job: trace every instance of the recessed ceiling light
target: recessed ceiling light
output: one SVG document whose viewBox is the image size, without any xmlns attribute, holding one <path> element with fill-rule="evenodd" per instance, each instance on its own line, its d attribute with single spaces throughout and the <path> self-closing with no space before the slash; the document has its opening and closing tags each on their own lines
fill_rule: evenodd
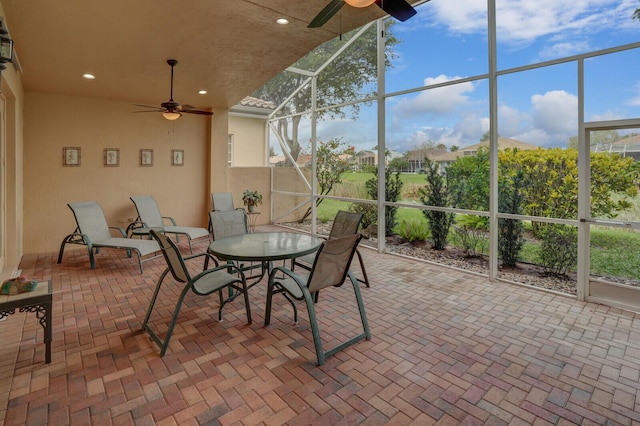
<svg viewBox="0 0 640 426">
<path fill-rule="evenodd" d="M 289 23 L 289 21 L 285 18 L 280 18 L 276 20 L 277 23 L 281 25 L 285 25 Z"/>
<path fill-rule="evenodd" d="M 84 75 L 83 73 L 83 78 L 88 79 L 90 79 L 91 80 L 96 78 L 95 75 L 89 73 L 85 73 Z"/>
<path fill-rule="evenodd" d="M 205 90 L 199 90 L 199 91 L 198 93 L 202 95 L 207 94 L 207 91 Z"/>
</svg>

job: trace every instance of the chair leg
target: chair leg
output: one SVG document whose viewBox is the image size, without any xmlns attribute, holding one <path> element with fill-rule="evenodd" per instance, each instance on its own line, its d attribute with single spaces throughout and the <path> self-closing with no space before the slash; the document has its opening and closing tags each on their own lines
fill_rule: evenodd
<svg viewBox="0 0 640 426">
<path fill-rule="evenodd" d="M 354 290 L 356 297 L 357 305 L 358 303 L 359 312 L 363 326 L 363 333 L 366 340 L 371 340 L 371 335 L 365 310 L 363 301 L 358 282 L 355 278 L 351 272 L 349 272 L 350 277 Z"/>
<path fill-rule="evenodd" d="M 362 256 L 359 250 L 356 250 L 356 254 L 358 258 L 361 269 L 363 275 L 363 279 L 358 279 L 358 281 L 364 283 L 368 289 L 370 286 L 368 278 L 364 264 Z"/>
<path fill-rule="evenodd" d="M 62 261 L 63 255 L 66 244 L 69 237 L 66 237 L 61 244 L 60 251 L 59 249 L 59 254 L 57 262 L 59 265 Z"/>
<path fill-rule="evenodd" d="M 316 317 L 313 297 L 306 288 L 302 289 L 305 301 L 308 311 L 309 315 L 309 319 L 312 331 L 313 340 L 318 362 L 318 366 L 324 365 L 325 361 L 325 354 L 322 348 L 322 343 L 320 335 Z"/>
<path fill-rule="evenodd" d="M 245 308 L 248 321 L 248 324 L 252 324 L 252 319 L 249 300 L 248 289 L 246 282 L 247 281 L 242 281 L 244 282 L 241 282 L 243 288 L 242 289 L 244 296 Z"/>
<path fill-rule="evenodd" d="M 171 337 L 181 309 L 181 305 L 187 293 L 191 286 L 185 286 L 179 297 L 178 301 L 177 301 L 173 316 L 165 337 L 164 343 L 161 348 L 160 357 L 164 356 L 168 347 L 169 343 Z"/>
<path fill-rule="evenodd" d="M 142 325 L 142 329 L 144 330 L 149 320 L 158 295 L 163 281 L 169 271 L 168 267 L 160 277 L 157 284 L 152 297 L 144 320 Z"/>
<path fill-rule="evenodd" d="M 266 326 L 270 324 L 271 315 L 272 301 L 274 284 L 275 283 L 270 280 L 269 280 L 266 299 L 265 314 L 264 326 Z"/>
</svg>

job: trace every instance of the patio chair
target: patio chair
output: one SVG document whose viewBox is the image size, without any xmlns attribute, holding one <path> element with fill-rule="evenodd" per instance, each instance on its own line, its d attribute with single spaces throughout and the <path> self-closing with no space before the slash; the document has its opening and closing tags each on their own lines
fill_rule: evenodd
<svg viewBox="0 0 640 426">
<path fill-rule="evenodd" d="M 192 244 L 192 240 L 207 237 L 209 240 L 209 231 L 205 228 L 181 226 L 177 226 L 176 221 L 171 217 L 161 216 L 159 208 L 153 196 L 148 195 L 144 196 L 134 196 L 130 197 L 136 208 L 138 216 L 134 222 L 130 227 L 131 229 L 138 227 L 162 229 L 162 232 L 166 234 L 174 234 L 179 242 L 179 236 L 183 235 L 187 237 L 189 245 L 190 253 L 193 253 Z M 165 225 L 165 220 L 169 221 L 171 225 Z"/>
<path fill-rule="evenodd" d="M 160 356 L 164 356 L 168 347 L 173 331 L 179 315 L 182 303 L 189 290 L 198 295 L 207 296 L 218 291 L 220 302 L 217 319 L 222 320 L 222 309 L 230 299 L 224 299 L 222 290 L 226 288 L 233 289 L 244 295 L 245 308 L 248 324 L 252 324 L 251 314 L 246 281 L 243 272 L 231 265 L 225 265 L 219 266 L 214 257 L 207 253 L 202 253 L 183 257 L 174 242 L 165 235 L 150 229 L 150 234 L 159 244 L 167 264 L 167 267 L 161 275 L 158 281 L 145 317 L 142 327 L 160 347 Z M 184 285 L 177 300 L 171 320 L 167 331 L 164 340 L 150 327 L 149 320 L 163 283 L 170 272 L 176 283 Z M 203 271 L 192 277 L 185 262 L 199 258 L 204 258 L 204 264 Z M 216 265 L 212 268 L 208 268 L 210 260 Z"/>
<path fill-rule="evenodd" d="M 247 215 L 245 209 L 233 209 L 235 210 L 220 211 L 214 210 L 209 213 L 212 236 L 214 241 L 224 238 L 248 233 L 248 228 Z M 263 262 L 254 263 L 247 265 L 236 263 L 236 266 L 244 272 L 260 268 L 260 272 L 246 278 L 251 279 L 263 277 L 266 271 L 266 267 Z"/>
<path fill-rule="evenodd" d="M 274 268 L 269 275 L 265 316 L 265 326 L 270 324 L 273 295 L 280 293 L 289 301 L 293 308 L 294 314 L 294 323 L 298 320 L 297 309 L 295 304 L 291 298 L 299 301 L 304 300 L 307 307 L 317 357 L 318 365 L 323 365 L 326 358 L 351 345 L 364 339 L 371 340 L 371 335 L 358 282 L 349 268 L 358 244 L 362 237 L 359 233 L 346 237 L 326 240 L 321 246 L 317 253 L 311 269 L 308 275 L 299 275 L 283 266 Z M 363 332 L 326 351 L 323 350 L 313 298 L 315 293 L 323 289 L 342 286 L 348 275 L 353 287 L 363 328 Z M 342 314 L 334 318 L 343 318 Z"/>
<path fill-rule="evenodd" d="M 351 235 L 356 234 L 363 216 L 362 213 L 344 211 L 340 210 L 336 215 L 333 222 L 328 239 L 340 238 Z M 310 270 L 316 255 L 312 254 L 294 260 L 292 266 L 292 270 L 295 266 L 299 266 L 307 270 Z M 364 283 L 368 288 L 370 286 L 363 259 L 359 250 L 356 250 L 356 254 L 358 259 L 363 278 L 357 278 L 359 282 Z"/>
<path fill-rule="evenodd" d="M 209 213 L 210 221 L 212 228 L 212 232 L 213 240 L 221 239 L 226 237 L 245 234 L 248 233 L 247 220 L 245 209 L 232 210 L 222 211 L 214 210 Z"/>
<path fill-rule="evenodd" d="M 140 272 L 144 273 L 142 263 L 155 258 L 160 255 L 142 258 L 161 250 L 156 242 L 151 240 L 141 240 L 126 238 L 126 233 L 122 228 L 108 226 L 103 210 L 96 201 L 69 203 L 68 207 L 73 211 L 77 226 L 73 233 L 65 237 L 61 244 L 57 263 L 61 264 L 65 246 L 69 244 L 87 245 L 91 268 L 95 269 L 94 249 L 97 254 L 100 248 L 126 249 L 127 257 L 131 257 L 131 252 L 135 251 L 138 257 Z M 111 229 L 118 231 L 120 237 L 112 237 Z"/>
<path fill-rule="evenodd" d="M 224 193 L 211 193 L 212 205 L 214 211 L 226 211 L 241 210 L 245 210 L 242 208 L 235 208 L 234 205 L 232 194 L 228 192 Z"/>
</svg>

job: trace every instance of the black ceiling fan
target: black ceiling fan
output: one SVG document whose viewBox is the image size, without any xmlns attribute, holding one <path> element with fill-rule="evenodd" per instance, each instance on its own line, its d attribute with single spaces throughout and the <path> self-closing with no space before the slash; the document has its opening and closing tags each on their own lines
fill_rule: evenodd
<svg viewBox="0 0 640 426">
<path fill-rule="evenodd" d="M 321 10 L 308 26 L 308 28 L 313 28 L 320 27 L 323 25 L 337 13 L 345 3 L 360 7 L 366 6 L 375 3 L 387 13 L 397 19 L 403 22 L 405 21 L 417 13 L 415 9 L 405 0 L 388 0 L 362 1 L 353 2 L 349 0 L 332 0 L 326 7 Z"/>
<path fill-rule="evenodd" d="M 177 120 L 183 113 L 205 115 L 212 116 L 213 112 L 203 110 L 199 110 L 190 105 L 183 105 L 173 100 L 173 88 L 174 68 L 178 61 L 174 59 L 170 59 L 166 61 L 171 68 L 171 83 L 170 100 L 166 102 L 161 103 L 160 107 L 154 106 L 135 104 L 135 106 L 147 108 L 151 108 L 151 110 L 135 111 L 133 112 L 161 112 L 166 119 L 171 120 Z"/>
</svg>

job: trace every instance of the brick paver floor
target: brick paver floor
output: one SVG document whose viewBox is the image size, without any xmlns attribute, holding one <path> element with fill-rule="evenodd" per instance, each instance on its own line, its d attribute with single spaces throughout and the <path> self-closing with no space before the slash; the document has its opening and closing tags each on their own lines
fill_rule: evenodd
<svg viewBox="0 0 640 426">
<path fill-rule="evenodd" d="M 0 350 L 0 415 L 6 425 L 22 424 L 173 425 L 295 425 L 564 424 L 640 424 L 640 322 L 635 314 L 542 291 L 504 283 L 491 283 L 484 277 L 362 248 L 372 288 L 362 289 L 373 337 L 328 358 L 325 366 L 317 367 L 305 306 L 299 304 L 301 321 L 293 325 L 291 309 L 279 296 L 275 304 L 271 325 L 264 327 L 265 285 L 257 285 L 250 292 L 254 323 L 248 326 L 241 297 L 226 306 L 222 323 L 217 320 L 218 297 L 187 296 L 167 354 L 161 359 L 157 346 L 140 329 L 155 283 L 165 266 L 163 258 L 147 262 L 141 275 L 136 260 L 124 257 L 122 251 L 103 250 L 97 256 L 97 268 L 91 271 L 85 250 L 68 250 L 61 265 L 56 264 L 57 252 L 24 256 L 23 272 L 37 279 L 52 279 L 54 290 L 54 335 L 52 364 L 44 364 L 43 330 L 31 314 L 17 314 L 0 323 L 3 344 Z M 317 308 L 326 345 L 359 329 L 352 293 L 347 285 L 322 292 Z M 178 288 L 167 288 L 152 319 L 154 326 L 165 329 Z M 206 242 L 193 247 L 202 252 Z"/>
</svg>

